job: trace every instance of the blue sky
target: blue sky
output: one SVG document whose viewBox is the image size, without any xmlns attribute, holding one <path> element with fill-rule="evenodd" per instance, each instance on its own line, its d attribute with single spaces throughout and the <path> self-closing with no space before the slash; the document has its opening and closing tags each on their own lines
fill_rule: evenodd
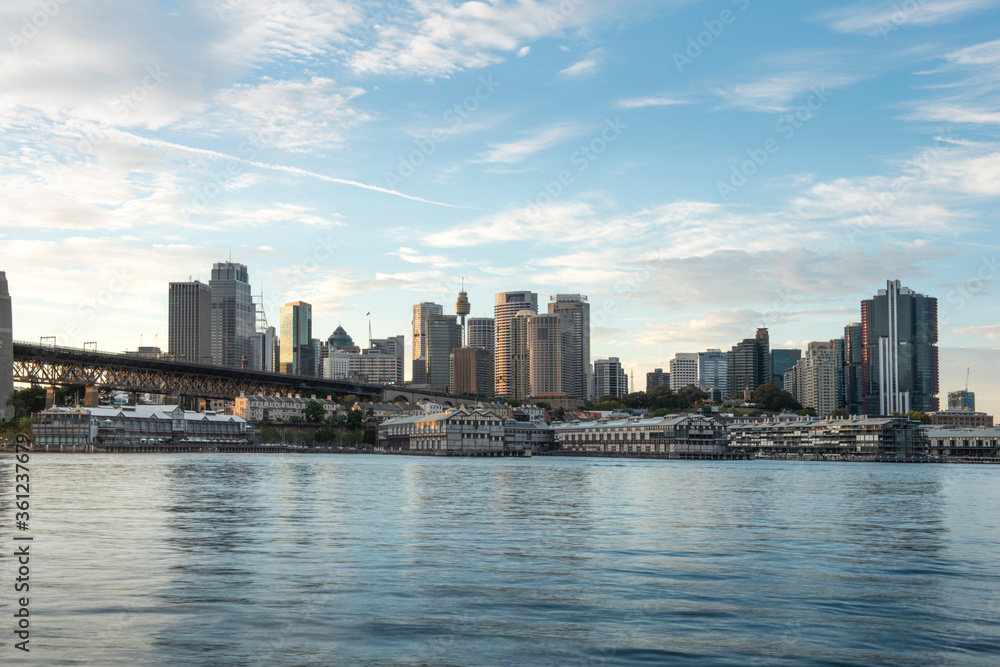
<svg viewBox="0 0 1000 667">
<path fill-rule="evenodd" d="M 13 291 L 16 338 L 56 335 L 62 345 L 95 341 L 104 350 L 167 342 L 166 283 L 209 274 L 211 263 L 231 257 L 248 265 L 255 288 L 262 285 L 272 322 L 283 302 L 300 299 L 314 303 L 315 335 L 326 338 L 340 321 L 357 340 L 365 338 L 367 311 L 376 337 L 410 332 L 411 304 L 433 299 L 451 309 L 463 275 L 475 315 L 491 315 L 494 293 L 510 290 L 584 293 L 593 305 L 593 357 L 619 356 L 639 379 L 678 352 L 727 347 L 766 324 L 774 346 L 795 347 L 840 336 L 846 323 L 859 320 L 859 304 L 892 278 L 941 300 L 942 393 L 964 386 L 967 367 L 981 408 L 1000 414 L 1000 302 L 996 297 L 1000 171 L 1000 7 L 983 0 L 913 0 L 898 3 L 625 1 L 363 2 L 287 0 L 118 1 L 9 0 L 0 7 L 0 257 Z"/>
</svg>

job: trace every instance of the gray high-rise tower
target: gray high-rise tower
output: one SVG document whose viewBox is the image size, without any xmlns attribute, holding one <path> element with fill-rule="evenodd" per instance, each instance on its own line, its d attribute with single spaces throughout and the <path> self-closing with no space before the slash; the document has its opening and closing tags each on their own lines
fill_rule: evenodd
<svg viewBox="0 0 1000 667">
<path fill-rule="evenodd" d="M 168 353 L 174 359 L 181 360 L 191 363 L 212 363 L 212 292 L 208 285 L 197 281 L 169 283 L 168 310 Z"/>
<path fill-rule="evenodd" d="M 494 355 L 496 395 L 500 397 L 511 397 L 516 395 L 516 387 L 528 387 L 529 377 L 518 377 L 518 370 L 523 374 L 529 373 L 528 366 L 524 364 L 515 364 L 515 347 L 513 339 L 513 326 L 515 318 L 520 311 L 527 311 L 538 314 L 537 294 L 528 291 L 498 293 L 495 298 L 494 317 L 495 324 Z"/>
<path fill-rule="evenodd" d="M 214 364 L 231 367 L 242 367 L 245 358 L 250 365 L 253 356 L 253 346 L 252 337 L 256 330 L 256 317 L 246 265 L 232 262 L 220 262 L 213 265 L 210 282 L 212 305 L 212 359 Z"/>
<path fill-rule="evenodd" d="M 0 271 L 0 420 L 8 420 L 13 418 L 14 414 L 13 408 L 6 405 L 13 392 L 13 343 L 11 299 L 9 293 L 5 272 Z"/>
<path fill-rule="evenodd" d="M 572 333 L 571 348 L 567 353 L 571 361 L 569 377 L 564 378 L 563 385 L 568 395 L 580 398 L 590 398 L 592 368 L 590 354 L 590 307 L 586 296 L 578 294 L 558 294 L 550 298 L 553 301 L 548 304 L 548 312 L 562 317 L 565 322 L 565 329 Z"/>
</svg>

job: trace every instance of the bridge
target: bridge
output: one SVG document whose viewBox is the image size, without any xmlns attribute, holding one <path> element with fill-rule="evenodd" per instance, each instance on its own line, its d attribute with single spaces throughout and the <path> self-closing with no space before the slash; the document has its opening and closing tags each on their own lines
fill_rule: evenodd
<svg viewBox="0 0 1000 667">
<path fill-rule="evenodd" d="M 97 406 L 99 387 L 129 392 L 185 396 L 208 399 L 234 399 L 242 394 L 251 395 L 293 396 L 312 392 L 325 395 L 349 394 L 376 399 L 383 397 L 383 385 L 240 369 L 153 358 L 120 353 L 102 352 L 13 340 L 13 381 L 35 385 L 83 385 L 86 389 L 86 406 Z"/>
</svg>

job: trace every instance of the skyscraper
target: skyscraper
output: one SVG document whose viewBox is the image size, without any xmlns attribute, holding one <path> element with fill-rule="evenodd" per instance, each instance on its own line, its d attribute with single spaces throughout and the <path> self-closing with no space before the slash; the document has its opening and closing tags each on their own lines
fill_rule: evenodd
<svg viewBox="0 0 1000 667">
<path fill-rule="evenodd" d="M 495 322 L 494 318 L 468 318 L 467 346 L 473 348 L 485 349 L 491 352 L 491 356 L 494 352 L 495 328 Z"/>
<path fill-rule="evenodd" d="M 594 364 L 593 382 L 594 386 L 593 393 L 595 400 L 608 396 L 620 398 L 628 391 L 627 377 L 617 357 L 613 357 L 606 359 L 597 359 Z"/>
<path fill-rule="evenodd" d="M 5 272 L 0 271 L 0 421 L 14 419 L 14 408 L 6 405 L 13 392 L 13 342 L 11 301 Z"/>
<path fill-rule="evenodd" d="M 860 323 L 852 323 L 845 326 L 844 341 L 844 407 L 850 415 L 859 415 L 863 413 L 863 394 L 862 371 L 863 360 L 862 327 Z"/>
<path fill-rule="evenodd" d="M 579 294 L 558 294 L 550 298 L 552 302 L 548 303 L 548 313 L 560 315 L 565 321 L 564 328 L 571 333 L 571 346 L 567 353 L 571 361 L 570 374 L 564 381 L 565 391 L 569 396 L 581 398 L 590 398 L 591 381 L 590 336 L 590 305 L 587 301 L 587 297 Z"/>
<path fill-rule="evenodd" d="M 708 393 L 713 400 L 723 400 L 729 396 L 728 387 L 728 354 L 718 349 L 711 349 L 698 354 L 699 374 L 699 388 Z"/>
<path fill-rule="evenodd" d="M 674 358 L 670 360 L 669 364 L 670 374 L 670 387 L 675 392 L 689 385 L 698 385 L 699 357 L 697 353 L 677 353 Z"/>
<path fill-rule="evenodd" d="M 777 349 L 771 351 L 772 373 L 772 379 L 769 381 L 780 389 L 785 389 L 784 384 L 784 375 L 786 371 L 792 368 L 802 358 L 802 354 L 801 350 L 793 349 Z"/>
<path fill-rule="evenodd" d="M 828 417 L 834 410 L 844 408 L 844 385 L 843 364 L 844 346 L 842 338 L 826 342 L 813 342 L 808 345 L 805 357 L 797 363 L 797 369 L 795 387 L 797 400 L 805 407 L 815 408 L 819 417 Z"/>
<path fill-rule="evenodd" d="M 351 336 L 346 332 L 342 326 L 338 325 L 338 326 L 328 339 L 327 343 L 329 348 L 329 352 L 334 352 L 339 351 L 346 347 L 354 347 L 354 342 Z"/>
<path fill-rule="evenodd" d="M 424 302 L 413 306 L 412 331 L 412 343 L 413 347 L 412 356 L 412 383 L 417 384 L 428 384 L 426 372 L 427 340 L 426 336 L 427 326 L 427 318 L 431 316 L 438 316 L 443 315 L 443 306 L 432 302 Z"/>
<path fill-rule="evenodd" d="M 913 292 L 897 280 L 887 282 L 887 288 L 861 304 L 863 357 L 862 366 L 863 406 L 866 415 L 886 415 L 911 411 L 934 412 L 939 409 L 939 379 L 937 299 Z"/>
<path fill-rule="evenodd" d="M 471 305 L 469 301 L 468 296 L 464 289 L 464 280 L 463 278 L 462 289 L 459 293 L 456 304 L 456 314 L 459 319 L 461 328 L 460 347 L 467 346 L 466 318 L 471 311 Z"/>
<path fill-rule="evenodd" d="M 279 372 L 286 374 L 299 375 L 313 375 L 315 371 L 315 362 L 313 358 L 312 333 L 312 319 L 311 304 L 304 302 L 299 301 L 288 303 L 280 310 L 280 362 Z"/>
<path fill-rule="evenodd" d="M 513 373 L 514 353 L 511 343 L 513 320 L 518 313 L 526 310 L 538 314 L 537 293 L 525 291 L 498 293 L 495 298 L 494 316 L 495 324 L 495 352 L 494 356 L 496 395 L 500 397 L 514 397 L 514 386 L 515 378 Z M 524 386 L 527 387 L 528 379 L 524 378 Z M 523 370 L 527 371 L 528 367 L 526 363 Z"/>
<path fill-rule="evenodd" d="M 537 317 L 536 313 L 530 310 L 521 310 L 516 314 L 511 323 L 509 340 L 510 362 L 508 369 L 510 392 L 509 397 L 519 400 L 525 400 L 531 396 L 531 358 L 530 329 L 532 320 Z"/>
<path fill-rule="evenodd" d="M 975 412 L 975 393 L 965 389 L 948 393 L 948 411 L 962 411 Z"/>
<path fill-rule="evenodd" d="M 426 384 L 442 387 L 449 387 L 451 378 L 451 354 L 453 350 L 460 347 L 460 329 L 457 323 L 457 316 L 432 315 L 427 317 L 425 321 L 426 369 Z"/>
<path fill-rule="evenodd" d="M 460 394 L 469 393 L 489 397 L 493 396 L 493 361 L 492 354 L 487 349 L 471 347 L 454 349 L 452 353 L 450 389 L 452 393 Z"/>
<path fill-rule="evenodd" d="M 256 329 L 255 323 L 256 315 L 251 293 L 247 268 L 245 265 L 232 262 L 220 262 L 213 265 L 210 282 L 212 305 L 212 320 L 211 329 L 212 343 L 211 354 L 213 363 L 224 366 L 241 368 L 245 359 L 250 360 L 253 355 L 251 338 Z"/>
<path fill-rule="evenodd" d="M 554 394 L 563 393 L 570 395 L 576 390 L 575 363 L 578 359 L 571 318 L 560 313 L 530 317 L 528 327 L 528 345 L 530 353 L 530 396 L 536 397 L 545 394 Z"/>
<path fill-rule="evenodd" d="M 277 358 L 277 334 L 274 326 L 266 326 L 263 331 L 258 331 L 252 336 L 253 360 L 253 368 L 264 371 L 270 372 L 274 372 L 276 364 L 281 363 Z"/>
<path fill-rule="evenodd" d="M 761 385 L 772 381 L 772 373 L 768 329 L 762 328 L 757 330 L 756 337 L 746 339 L 734 346 L 728 356 L 728 365 L 727 378 L 730 395 L 742 394 L 748 388 L 751 392 Z"/>
<path fill-rule="evenodd" d="M 169 283 L 168 302 L 168 353 L 171 358 L 197 364 L 212 364 L 212 316 L 213 312 L 212 291 L 210 287 L 198 281 Z"/>
<path fill-rule="evenodd" d="M 664 373 L 660 367 L 651 372 L 646 373 L 646 393 L 657 387 L 664 386 L 669 387 L 670 381 L 670 373 Z"/>
</svg>

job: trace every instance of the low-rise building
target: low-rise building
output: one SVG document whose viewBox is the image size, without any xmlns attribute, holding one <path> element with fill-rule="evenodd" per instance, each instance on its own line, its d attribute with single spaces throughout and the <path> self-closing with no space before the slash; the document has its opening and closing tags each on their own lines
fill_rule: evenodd
<svg viewBox="0 0 1000 667">
<path fill-rule="evenodd" d="M 237 416 L 185 411 L 179 406 L 141 405 L 129 406 L 86 408 L 51 408 L 32 415 L 32 434 L 35 448 L 50 451 L 73 451 L 159 449 L 169 448 L 184 449 L 203 449 L 207 447 L 253 445 L 258 438 L 256 430 L 244 419 Z"/>
<path fill-rule="evenodd" d="M 927 435 L 929 455 L 937 457 L 991 458 L 1000 458 L 1000 428 L 996 427 L 964 428 L 937 428 L 932 427 L 923 429 Z"/>
<path fill-rule="evenodd" d="M 378 426 L 378 445 L 384 449 L 402 451 L 488 453 L 498 454 L 504 452 L 504 420 L 495 414 L 484 409 L 471 409 L 464 406 L 457 409 L 390 419 Z"/>
<path fill-rule="evenodd" d="M 235 399 L 233 409 L 234 414 L 248 421 L 254 422 L 277 421 L 285 422 L 305 420 L 305 407 L 311 401 L 316 401 L 323 406 L 328 418 L 343 413 L 344 408 L 329 397 L 324 399 L 313 397 L 308 398 L 258 395 L 242 395 Z"/>
<path fill-rule="evenodd" d="M 522 453 L 528 451 L 535 453 L 548 451 L 553 448 L 553 430 L 543 423 L 531 422 L 520 422 L 511 420 L 506 422 L 504 426 L 504 447 L 507 452 Z"/>
<path fill-rule="evenodd" d="M 656 454 L 673 458 L 693 458 L 721 456 L 727 453 L 726 427 L 719 421 L 702 415 L 682 415 L 647 419 L 633 418 L 614 420 L 601 419 L 595 422 L 553 424 L 551 427 L 555 446 L 562 451 L 583 454 Z"/>
<path fill-rule="evenodd" d="M 775 421 L 749 424 L 743 423 L 731 424 L 728 429 L 730 450 L 749 455 L 765 454 L 858 457 L 899 458 L 923 457 L 927 455 L 927 436 L 918 423 L 905 417 L 898 417 L 821 420 L 805 418 L 793 421 Z"/>
<path fill-rule="evenodd" d="M 994 417 L 985 413 L 965 410 L 954 410 L 950 409 L 944 411 L 932 412 L 928 414 L 931 425 L 941 425 L 976 428 L 994 426 Z"/>
</svg>

